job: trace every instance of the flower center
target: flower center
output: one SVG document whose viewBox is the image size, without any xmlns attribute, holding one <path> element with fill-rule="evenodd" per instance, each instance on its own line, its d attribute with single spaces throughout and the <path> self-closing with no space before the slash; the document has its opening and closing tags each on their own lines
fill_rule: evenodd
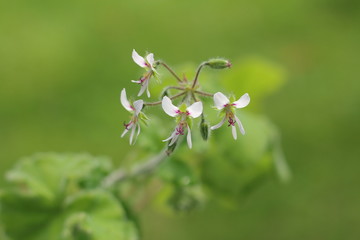
<svg viewBox="0 0 360 240">
<path fill-rule="evenodd" d="M 231 107 L 237 105 L 233 103 L 229 103 L 222 106 L 225 108 L 226 108 L 230 109 Z"/>
<path fill-rule="evenodd" d="M 187 111 L 183 112 L 179 110 L 176 110 L 176 113 L 180 115 L 188 115 L 186 116 L 190 115 L 190 112 Z"/>
</svg>

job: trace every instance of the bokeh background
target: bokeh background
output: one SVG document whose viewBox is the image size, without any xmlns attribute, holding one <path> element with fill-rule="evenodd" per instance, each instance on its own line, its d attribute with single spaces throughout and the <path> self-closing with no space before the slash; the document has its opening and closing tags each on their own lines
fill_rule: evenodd
<svg viewBox="0 0 360 240">
<path fill-rule="evenodd" d="M 140 71 L 130 58 L 133 47 L 140 53 L 151 51 L 172 65 L 189 61 L 197 63 L 215 56 L 223 56 L 233 60 L 259 58 L 281 67 L 286 73 L 286 82 L 280 90 L 266 98 L 260 109 L 280 128 L 285 153 L 293 173 L 292 182 L 284 185 L 276 181 L 268 181 L 242 201 L 238 209 L 225 210 L 210 202 L 204 210 L 187 215 L 171 216 L 147 208 L 140 216 L 145 240 L 210 239 L 360 239 L 359 143 L 360 101 L 359 65 L 360 39 L 360 2 L 353 0 L 281 0 L 271 1 L 217 0 L 197 1 L 135 0 L 24 1 L 15 0 L 0 2 L 0 176 L 18 159 L 36 152 L 89 152 L 95 155 L 109 155 L 119 164 L 122 156 L 130 151 L 127 140 L 119 138 L 125 113 L 118 101 L 120 89 L 131 86 L 130 80 Z"/>
</svg>

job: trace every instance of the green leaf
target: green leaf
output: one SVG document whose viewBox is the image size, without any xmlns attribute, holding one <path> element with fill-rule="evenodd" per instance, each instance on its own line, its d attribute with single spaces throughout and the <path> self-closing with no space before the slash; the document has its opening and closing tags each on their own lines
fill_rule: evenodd
<svg viewBox="0 0 360 240">
<path fill-rule="evenodd" d="M 1 212 L 0 217 L 6 232 L 12 240 L 54 240 L 88 240 L 92 239 L 97 240 L 109 239 L 134 240 L 138 239 L 138 234 L 134 223 L 127 215 L 121 203 L 109 192 L 97 188 L 104 176 L 112 169 L 108 159 L 95 157 L 85 154 L 52 154 L 39 154 L 22 160 L 6 175 L 10 185 L 0 194 Z"/>
<path fill-rule="evenodd" d="M 169 207 L 174 212 L 188 212 L 197 209 L 203 205 L 206 199 L 204 192 L 201 185 L 198 181 L 198 177 L 194 175 L 193 169 L 189 166 L 185 162 L 180 160 L 176 157 L 172 157 L 162 165 L 157 172 L 157 176 L 163 180 L 164 187 L 157 197 L 157 201 L 158 207 L 166 212 L 169 210 L 163 207 Z"/>
<path fill-rule="evenodd" d="M 237 140 L 232 139 L 231 130 L 225 125 L 220 129 L 213 132 L 208 151 L 200 155 L 202 172 L 202 180 L 214 194 L 214 196 L 222 198 L 230 202 L 235 202 L 244 196 L 265 179 L 269 177 L 274 169 L 277 170 L 281 178 L 285 180 L 289 178 L 290 172 L 288 168 L 280 146 L 279 134 L 277 130 L 270 121 L 263 117 L 247 113 L 237 114 L 242 122 L 246 131 L 245 136 L 239 135 Z"/>
<path fill-rule="evenodd" d="M 197 180 L 191 168 L 184 162 L 180 160 L 175 157 L 171 157 L 168 161 L 161 165 L 157 172 L 157 174 L 163 181 L 172 183 L 178 186 L 186 186 L 194 184 L 198 181 Z"/>
<path fill-rule="evenodd" d="M 82 192 L 66 200 L 67 216 L 64 228 L 62 232 L 62 239 L 67 240 L 78 240 L 83 239 L 106 240 L 110 239 L 131 240 L 135 240 L 139 238 L 135 224 L 132 220 L 128 218 L 126 213 L 123 207 L 117 199 L 108 192 L 99 190 L 95 191 L 90 191 Z"/>
<path fill-rule="evenodd" d="M 96 186 L 102 178 L 104 176 L 111 170 L 111 163 L 109 159 L 102 157 L 93 157 L 87 154 L 79 154 L 75 155 L 71 154 L 40 153 L 32 157 L 26 158 L 22 160 L 16 165 L 14 169 L 9 171 L 6 175 L 7 179 L 12 185 L 13 191 L 18 191 L 23 195 L 40 197 L 49 204 L 55 204 L 61 196 L 76 191 L 80 188 L 91 188 Z"/>
</svg>

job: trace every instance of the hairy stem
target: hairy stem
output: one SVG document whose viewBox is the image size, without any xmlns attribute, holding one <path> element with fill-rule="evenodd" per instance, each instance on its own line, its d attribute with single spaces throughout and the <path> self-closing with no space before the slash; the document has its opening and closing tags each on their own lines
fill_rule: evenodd
<svg viewBox="0 0 360 240">
<path fill-rule="evenodd" d="M 158 105 L 162 103 L 162 101 L 159 101 L 155 102 L 146 102 L 145 101 L 144 106 L 154 106 Z M 175 99 L 185 94 L 187 92 L 185 91 L 183 92 L 182 92 L 173 96 L 169 97 L 171 99 Z"/>
<path fill-rule="evenodd" d="M 191 94 L 192 99 L 193 97 L 194 102 L 195 102 L 199 101 L 195 95 L 193 91 Z"/>
<path fill-rule="evenodd" d="M 185 88 L 183 87 L 171 86 L 169 86 L 165 88 L 164 91 L 172 89 L 179 90 L 185 90 Z"/>
<path fill-rule="evenodd" d="M 179 76 L 165 63 L 161 61 L 158 62 L 165 67 L 177 80 L 180 84 L 181 83 L 183 82 Z"/>
<path fill-rule="evenodd" d="M 198 90 L 194 91 L 195 93 L 200 95 L 209 97 L 213 97 L 213 94 L 201 91 L 196 91 Z"/>
<path fill-rule="evenodd" d="M 192 88 L 194 88 L 196 85 L 198 81 L 198 78 L 202 68 L 206 65 L 206 62 L 204 62 L 200 64 L 197 70 L 195 78 L 193 82 Z"/>
<path fill-rule="evenodd" d="M 131 178 L 136 177 L 140 175 L 145 175 L 150 173 L 154 171 L 158 165 L 168 158 L 167 157 L 172 153 L 169 153 L 167 149 L 165 149 L 162 151 L 157 155 L 151 158 L 147 161 L 138 165 L 134 166 L 133 170 L 127 171 L 126 170 L 121 168 L 113 172 L 103 180 L 102 186 L 106 188 L 110 187 L 117 183 L 125 180 Z"/>
</svg>

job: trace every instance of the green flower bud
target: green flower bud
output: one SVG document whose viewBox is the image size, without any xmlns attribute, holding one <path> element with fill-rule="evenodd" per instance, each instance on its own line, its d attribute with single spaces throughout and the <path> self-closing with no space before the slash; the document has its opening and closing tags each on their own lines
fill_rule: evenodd
<svg viewBox="0 0 360 240">
<path fill-rule="evenodd" d="M 161 98 L 159 99 L 163 99 L 164 96 L 169 96 L 169 94 L 168 89 L 165 88 L 161 94 Z"/>
<path fill-rule="evenodd" d="M 177 142 L 173 143 L 170 147 L 168 144 L 166 153 L 168 156 L 172 154 L 172 153 L 175 149 L 177 144 Z"/>
<path fill-rule="evenodd" d="M 219 58 L 216 58 L 208 60 L 205 64 L 214 69 L 222 69 L 231 67 L 232 64 L 228 60 Z"/>
<path fill-rule="evenodd" d="M 209 126 L 207 122 L 206 123 L 204 118 L 202 118 L 200 125 L 200 132 L 203 139 L 204 140 L 206 141 L 208 139 L 209 133 Z"/>
</svg>

